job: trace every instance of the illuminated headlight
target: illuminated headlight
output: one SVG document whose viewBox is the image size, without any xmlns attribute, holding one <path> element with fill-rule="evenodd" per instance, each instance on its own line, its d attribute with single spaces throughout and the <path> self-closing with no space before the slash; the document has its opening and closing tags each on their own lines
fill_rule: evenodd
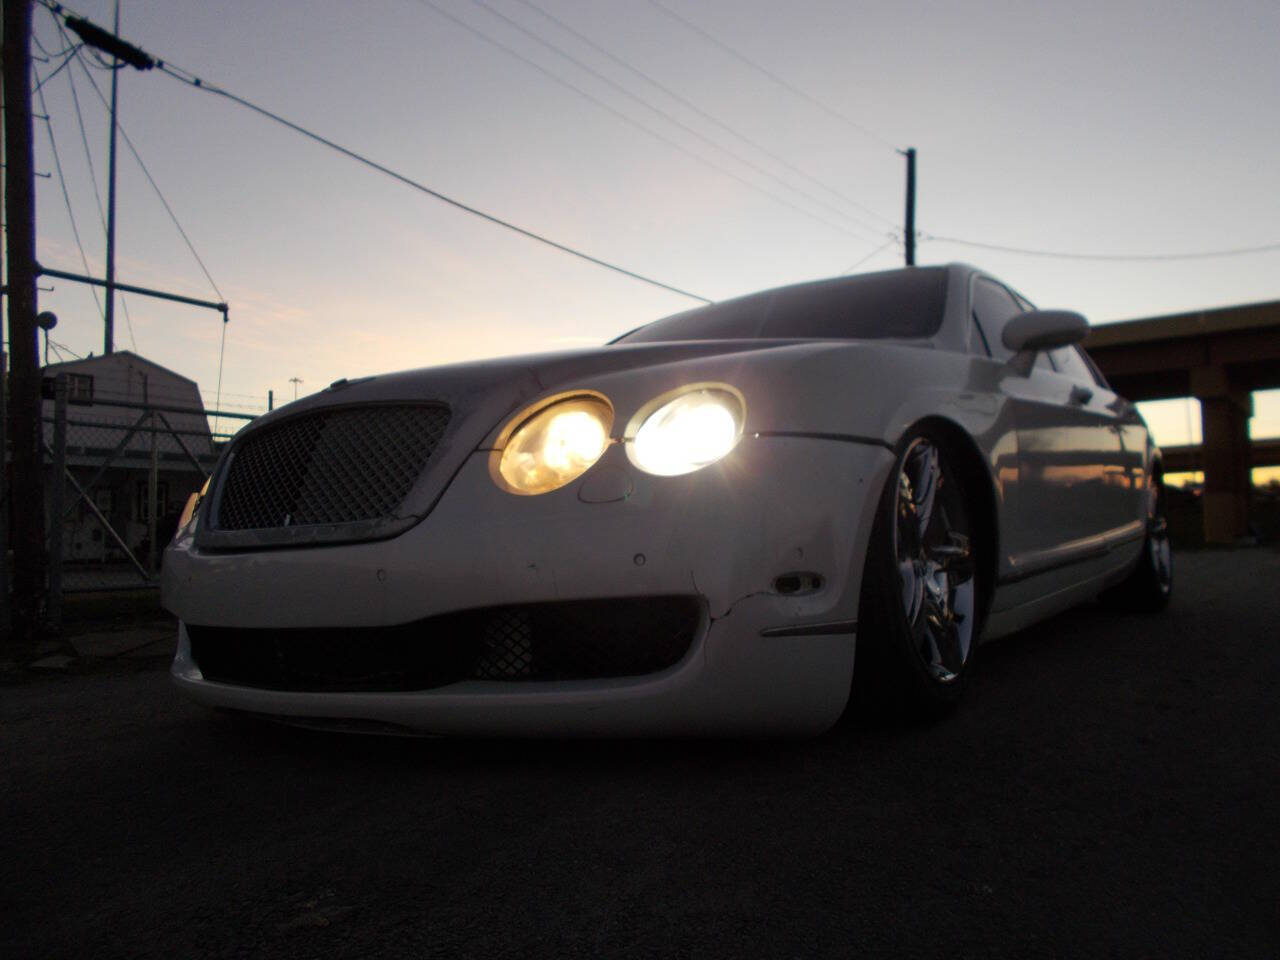
<svg viewBox="0 0 1280 960">
<path fill-rule="evenodd" d="M 737 394 L 721 387 L 708 386 L 691 388 L 662 404 L 645 417 L 635 434 L 629 450 L 630 458 L 635 465 L 648 473 L 671 476 L 692 472 L 716 462 L 733 450 L 741 436 L 744 418 L 743 403 Z"/>
<path fill-rule="evenodd" d="M 527 495 L 546 493 L 568 484 L 588 470 L 603 454 L 608 446 L 614 412 L 606 400 L 595 396 L 577 396 L 550 404 L 532 414 L 512 432 L 503 449 L 497 467 L 499 485 L 513 493 Z"/>
</svg>

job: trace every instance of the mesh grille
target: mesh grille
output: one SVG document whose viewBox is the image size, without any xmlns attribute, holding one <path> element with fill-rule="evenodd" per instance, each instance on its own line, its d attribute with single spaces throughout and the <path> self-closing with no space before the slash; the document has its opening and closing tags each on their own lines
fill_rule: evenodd
<svg viewBox="0 0 1280 960">
<path fill-rule="evenodd" d="M 224 482 L 215 527 L 221 530 L 265 529 L 318 524 L 339 524 L 379 519 L 393 515 L 415 483 L 444 434 L 450 414 L 441 404 L 408 406 L 371 406 L 319 411 L 290 419 L 251 435 L 238 446 Z"/>
<path fill-rule="evenodd" d="M 691 597 L 650 597 L 538 604 L 480 609 L 386 628 L 312 629 L 245 629 L 187 626 L 194 659 L 207 680 L 271 689 L 319 691 L 421 690 L 469 679 L 508 682 L 545 681 L 639 676 L 659 671 L 678 663 L 692 644 L 701 621 L 699 600 Z"/>
</svg>

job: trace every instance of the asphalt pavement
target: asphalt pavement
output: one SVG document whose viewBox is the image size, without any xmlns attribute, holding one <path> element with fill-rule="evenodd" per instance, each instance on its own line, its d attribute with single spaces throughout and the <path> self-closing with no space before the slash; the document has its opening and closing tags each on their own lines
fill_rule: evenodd
<svg viewBox="0 0 1280 960">
<path fill-rule="evenodd" d="M 858 725 L 809 741 L 546 743 L 404 740 L 325 734 L 226 720 L 184 700 L 168 683 L 163 655 L 172 648 L 151 622 L 136 638 L 96 636 L 92 660 L 0 685 L 0 955 L 7 958 L 208 957 L 1258 957 L 1280 957 L 1280 552 L 1260 548 L 1181 555 L 1172 608 L 1147 617 L 1087 606 L 982 650 L 976 680 L 956 715 L 928 725 Z"/>
</svg>

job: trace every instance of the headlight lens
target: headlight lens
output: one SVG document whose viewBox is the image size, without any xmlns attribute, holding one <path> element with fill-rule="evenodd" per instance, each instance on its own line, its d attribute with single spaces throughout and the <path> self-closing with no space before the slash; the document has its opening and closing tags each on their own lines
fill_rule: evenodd
<svg viewBox="0 0 1280 960">
<path fill-rule="evenodd" d="M 588 470 L 603 454 L 608 446 L 613 417 L 612 408 L 601 397 L 579 396 L 554 403 L 533 414 L 511 434 L 499 460 L 498 472 L 508 492 L 525 495 L 546 493 L 568 484 Z"/>
<path fill-rule="evenodd" d="M 736 394 L 725 389 L 706 387 L 692 389 L 663 404 L 647 417 L 636 432 L 630 451 L 632 461 L 641 469 L 652 474 L 671 476 L 692 472 L 714 463 L 729 453 L 741 437 L 744 419 L 742 402 Z"/>
</svg>

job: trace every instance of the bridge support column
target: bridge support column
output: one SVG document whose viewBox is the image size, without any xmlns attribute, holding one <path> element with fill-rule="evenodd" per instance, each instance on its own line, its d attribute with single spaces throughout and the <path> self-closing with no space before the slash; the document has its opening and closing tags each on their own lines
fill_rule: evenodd
<svg viewBox="0 0 1280 960">
<path fill-rule="evenodd" d="M 1203 499 L 1205 540 L 1209 543 L 1229 543 L 1248 535 L 1249 502 L 1252 484 L 1250 471 L 1251 459 L 1248 421 L 1253 413 L 1252 394 L 1232 382 L 1227 370 L 1221 366 L 1192 370 L 1192 388 L 1201 405 L 1205 482 Z"/>
</svg>

